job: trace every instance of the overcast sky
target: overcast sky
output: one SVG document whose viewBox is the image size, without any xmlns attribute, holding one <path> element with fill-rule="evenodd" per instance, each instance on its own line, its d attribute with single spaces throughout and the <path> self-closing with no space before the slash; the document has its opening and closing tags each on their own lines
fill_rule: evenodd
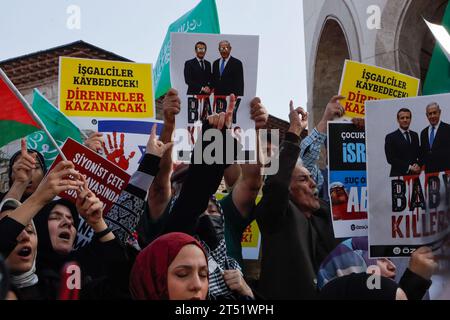
<svg viewBox="0 0 450 320">
<path fill-rule="evenodd" d="M 2 16 L 0 20 L 0 61 L 11 58 L 65 44 L 78 40 L 82 40 L 137 62 L 154 63 L 158 56 L 161 45 L 170 24 L 197 4 L 199 0 L 43 0 L 36 1 L 16 0 L 2 2 Z M 289 100 L 293 99 L 296 105 L 306 106 L 306 79 L 305 68 L 302 0 L 216 0 L 222 33 L 256 35 L 260 36 L 257 94 L 272 115 L 288 120 Z M 69 5 L 78 5 L 81 11 L 81 26 L 80 30 L 67 28 L 66 23 L 69 15 L 66 11 Z"/>
</svg>

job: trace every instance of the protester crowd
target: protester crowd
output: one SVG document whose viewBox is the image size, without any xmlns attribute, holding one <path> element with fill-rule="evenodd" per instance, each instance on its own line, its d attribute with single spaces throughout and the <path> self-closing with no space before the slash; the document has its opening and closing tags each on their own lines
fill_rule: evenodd
<svg viewBox="0 0 450 320">
<path fill-rule="evenodd" d="M 289 106 L 289 129 L 276 153 L 280 164 L 278 172 L 273 175 L 262 176 L 263 161 L 253 164 L 193 162 L 189 165 L 179 165 L 172 160 L 172 151 L 176 116 L 180 111 L 180 101 L 176 89 L 171 89 L 163 100 L 164 126 L 158 140 L 155 126 L 150 133 L 145 155 L 129 183 L 109 212 L 115 219 L 104 219 L 103 204 L 89 188 L 85 177 L 78 173 L 70 161 L 62 161 L 48 173 L 43 157 L 37 151 L 28 149 L 22 140 L 21 150 L 12 156 L 9 165 L 9 190 L 0 198 L 0 298 L 26 300 L 89 299 L 190 300 L 338 299 L 397 299 L 420 300 L 427 296 L 432 276 L 437 270 L 437 262 L 430 248 L 423 247 L 414 252 L 406 269 L 400 273 L 391 259 L 369 259 L 367 238 L 338 239 L 334 237 L 327 191 L 323 193 L 324 175 L 318 167 L 320 151 L 327 137 L 327 123 L 344 115 L 344 109 L 340 103 L 341 95 L 331 98 L 318 125 L 302 141 L 301 134 L 308 125 L 308 113 L 300 107 Z M 241 241 L 243 232 L 253 220 L 257 220 L 262 236 L 262 260 L 259 280 L 250 283 L 244 271 Z M 243 147 L 230 135 L 234 101 L 233 94 L 226 112 L 210 116 L 203 124 L 202 131 L 219 130 L 223 136 L 233 139 L 235 151 Z M 267 127 L 268 113 L 259 98 L 254 98 L 248 108 L 257 130 Z M 94 238 L 86 246 L 73 250 L 81 218 L 94 230 Z M 102 134 L 94 133 L 84 144 L 96 152 L 103 142 Z M 217 200 L 214 195 L 224 177 L 230 190 L 223 199 Z M 59 193 L 73 189 L 77 194 L 76 204 L 56 197 Z M 204 140 L 194 147 L 192 159 L 207 148 L 209 143 Z M 123 210 L 133 211 L 134 221 L 120 221 Z M 374 289 L 367 285 L 372 277 L 378 277 L 379 288 Z M 69 270 L 78 270 L 79 279 L 74 280 L 67 276 Z M 122 227 L 125 222 L 137 232 L 132 236 Z M 261 202 L 254 204 L 258 194 L 262 195 Z M 397 275 L 402 276 L 398 283 L 394 281 Z"/>
</svg>

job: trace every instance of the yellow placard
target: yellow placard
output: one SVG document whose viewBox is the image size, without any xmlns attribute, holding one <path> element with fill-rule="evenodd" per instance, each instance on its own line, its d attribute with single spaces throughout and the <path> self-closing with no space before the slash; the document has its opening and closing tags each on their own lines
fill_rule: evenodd
<svg viewBox="0 0 450 320">
<path fill-rule="evenodd" d="M 251 247 L 256 248 L 258 245 L 258 243 L 260 235 L 260 231 L 257 223 L 255 219 L 244 231 L 242 235 L 241 243 L 242 247 Z"/>
<path fill-rule="evenodd" d="M 152 75 L 152 65 L 135 63 L 65 57 L 60 57 L 59 82 L 59 108 L 66 116 L 89 117 L 140 118 L 154 118 L 155 113 L 154 106 Z"/>
<path fill-rule="evenodd" d="M 242 237 L 241 243 L 242 247 L 253 248 L 257 248 L 260 236 L 261 236 L 259 228 L 257 223 L 255 219 L 244 231 Z M 217 200 L 220 200 L 224 198 L 228 194 L 220 193 L 216 193 L 215 195 Z M 255 201 L 255 205 L 259 203 L 261 199 L 261 195 L 258 195 Z"/>
<path fill-rule="evenodd" d="M 349 60 L 346 59 L 340 85 L 339 94 L 347 98 L 340 102 L 345 109 L 345 118 L 363 118 L 365 115 L 365 101 L 374 100 L 402 98 L 415 97 L 418 95 L 420 80 L 416 78 L 390 70 Z"/>
</svg>

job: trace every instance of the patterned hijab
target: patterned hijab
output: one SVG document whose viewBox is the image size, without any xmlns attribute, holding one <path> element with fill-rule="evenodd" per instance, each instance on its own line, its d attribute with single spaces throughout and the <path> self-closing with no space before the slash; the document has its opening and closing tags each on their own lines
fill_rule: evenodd
<svg viewBox="0 0 450 320">
<path fill-rule="evenodd" d="M 351 238 L 339 244 L 327 257 L 320 266 L 317 278 L 318 282 L 318 288 L 321 289 L 330 281 L 336 278 L 351 274 L 352 273 L 365 273 L 370 265 L 377 265 L 376 259 L 369 259 L 368 250 L 368 237 L 354 237 L 356 238 Z"/>
</svg>

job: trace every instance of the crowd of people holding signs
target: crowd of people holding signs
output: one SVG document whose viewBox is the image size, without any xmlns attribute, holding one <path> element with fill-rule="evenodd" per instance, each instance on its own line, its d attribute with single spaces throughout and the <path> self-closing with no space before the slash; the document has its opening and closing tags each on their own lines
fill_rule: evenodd
<svg viewBox="0 0 450 320">
<path fill-rule="evenodd" d="M 417 79 L 392 71 L 346 60 L 340 91 L 330 99 L 318 124 L 302 139 L 309 120 L 306 110 L 291 103 L 283 107 L 289 115 L 289 128 L 280 144 L 275 133 L 263 143 L 260 139 L 269 119 L 268 111 L 256 95 L 257 37 L 186 34 L 172 34 L 171 76 L 173 88 L 163 98 L 163 123 L 156 122 L 152 95 L 139 85 L 151 83 L 150 66 L 62 57 L 59 111 L 83 131 L 83 138 L 69 135 L 50 166 L 43 152 L 27 146 L 28 131 L 21 136 L 21 148 L 9 159 L 9 188 L 0 200 L 0 299 L 38 300 L 81 299 L 194 300 L 336 299 L 415 300 L 446 297 L 430 291 L 435 275 L 441 285 L 446 285 L 448 264 L 450 144 L 450 95 L 417 97 L 419 83 Z M 250 281 L 243 264 L 242 236 L 255 219 L 261 234 L 261 267 L 259 279 Z M 16 100 L 24 108 L 29 108 L 2 72 L 0 102 Z M 322 147 L 328 150 L 328 166 L 324 169 L 318 166 Z M 229 191 L 219 199 L 216 195 L 223 178 Z M 79 83 L 87 74 L 90 80 L 86 87 Z M 276 164 L 279 169 L 270 173 L 264 169 Z M 216 58 L 207 55 L 217 46 Z"/>
</svg>

